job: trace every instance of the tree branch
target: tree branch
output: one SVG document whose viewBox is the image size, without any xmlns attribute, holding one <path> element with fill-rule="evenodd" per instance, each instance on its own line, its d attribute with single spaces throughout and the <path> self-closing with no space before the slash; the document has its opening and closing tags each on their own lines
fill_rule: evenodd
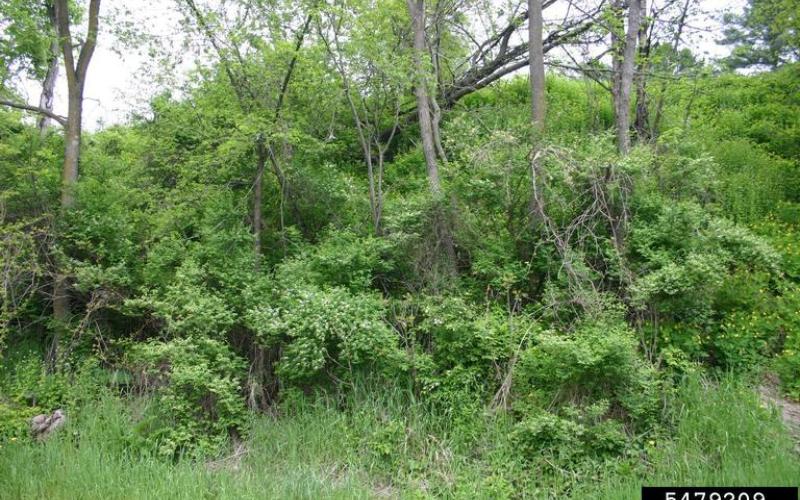
<svg viewBox="0 0 800 500">
<path fill-rule="evenodd" d="M 72 49 L 72 39 L 70 29 L 70 25 L 68 3 L 66 0 L 56 0 L 54 4 L 56 20 L 56 30 L 60 42 L 64 60 L 65 70 L 68 82 L 70 86 L 77 85 L 76 69 Z"/>
<path fill-rule="evenodd" d="M 0 105 L 22 110 L 34 112 L 48 117 L 59 123 L 60 125 L 65 126 L 67 122 L 67 118 L 63 116 L 53 113 L 53 112 L 41 107 L 29 105 L 24 103 L 19 103 L 12 101 L 0 99 Z"/>
<path fill-rule="evenodd" d="M 76 75 L 79 82 L 83 84 L 87 70 L 95 48 L 98 34 L 98 23 L 100 4 L 100 0 L 91 0 L 89 8 L 89 15 L 87 35 L 86 40 L 83 45 L 80 52 L 76 68 Z"/>
</svg>

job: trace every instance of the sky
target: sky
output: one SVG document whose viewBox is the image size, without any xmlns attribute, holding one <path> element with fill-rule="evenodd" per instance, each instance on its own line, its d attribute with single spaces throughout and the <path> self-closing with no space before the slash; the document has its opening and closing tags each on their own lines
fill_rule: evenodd
<svg viewBox="0 0 800 500">
<path fill-rule="evenodd" d="M 145 108 L 149 97 L 165 85 L 157 80 L 157 76 L 171 72 L 162 70 L 146 48 L 130 50 L 123 47 L 117 34 L 103 28 L 112 23 L 118 26 L 129 23 L 140 28 L 158 49 L 168 54 L 177 65 L 173 74 L 184 79 L 191 68 L 195 66 L 200 56 L 181 47 L 178 34 L 180 16 L 175 7 L 175 0 L 125 0 L 121 2 L 106 1 L 101 6 L 100 32 L 96 49 L 90 65 L 85 91 L 84 114 L 84 127 L 89 130 L 96 130 L 115 124 L 124 123 L 132 113 Z M 724 11 L 741 12 L 746 0 L 700 0 L 699 7 L 705 13 L 689 21 L 694 33 L 686 40 L 686 44 L 705 59 L 719 58 L 728 54 L 731 48 L 714 43 L 721 35 L 719 17 Z M 59 74 L 54 107 L 56 113 L 66 115 L 66 86 L 63 68 Z M 41 83 L 34 81 L 24 81 L 23 88 L 29 103 L 38 103 Z M 545 19 L 557 19 L 560 7 L 558 3 L 545 11 Z"/>
</svg>

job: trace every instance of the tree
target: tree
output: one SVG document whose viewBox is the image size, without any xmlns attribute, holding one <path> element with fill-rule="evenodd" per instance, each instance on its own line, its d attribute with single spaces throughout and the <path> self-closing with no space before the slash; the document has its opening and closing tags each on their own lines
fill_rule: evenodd
<svg viewBox="0 0 800 500">
<path fill-rule="evenodd" d="M 480 23 L 493 27 L 488 32 L 479 30 L 470 25 L 459 24 L 452 29 L 463 34 L 467 55 L 451 58 L 451 65 L 442 73 L 453 75 L 452 80 L 443 82 L 441 91 L 443 108 L 450 108 L 462 97 L 487 86 L 509 74 L 528 66 L 530 53 L 528 41 L 515 43 L 529 16 L 529 10 L 505 9 L 503 2 L 475 2 L 480 12 L 486 11 L 489 18 Z M 586 37 L 593 37 L 592 29 L 596 26 L 605 6 L 602 1 L 592 6 L 575 6 L 579 8 L 568 8 L 566 16 L 561 19 L 557 28 L 550 31 L 542 41 L 542 52 L 546 54 L 555 48 L 584 42 Z M 542 12 L 555 4 L 555 0 L 545 0 L 541 2 Z M 466 16 L 455 17 L 462 21 Z M 474 15 L 482 15 L 479 11 Z"/>
<path fill-rule="evenodd" d="M 742 15 L 726 14 L 723 19 L 726 25 L 722 43 L 735 46 L 731 55 L 724 62 L 731 68 L 745 68 L 753 66 L 762 66 L 773 69 L 783 64 L 800 60 L 800 3 L 796 0 L 748 0 L 748 4 Z"/>
<path fill-rule="evenodd" d="M 326 18 L 326 27 L 320 26 L 319 32 L 331 62 L 341 81 L 342 91 L 353 119 L 367 170 L 370 209 L 374 232 L 378 235 L 382 234 L 383 187 L 384 165 L 387 151 L 394 139 L 399 125 L 399 115 L 408 85 L 407 75 L 409 71 L 407 51 L 403 50 L 406 40 L 405 36 L 396 36 L 391 32 L 396 12 L 387 9 L 382 11 L 370 10 L 375 5 L 369 2 L 353 11 L 344 7 L 322 11 Z M 381 133 L 384 126 L 391 130 L 384 138 Z M 346 42 L 342 40 L 342 34 L 346 35 Z"/>
<path fill-rule="evenodd" d="M 627 26 L 624 41 L 616 32 L 612 32 L 613 60 L 613 79 L 612 94 L 614 102 L 615 124 L 618 151 L 623 154 L 627 154 L 630 149 L 630 113 L 631 93 L 636 55 L 636 47 L 641 21 L 642 7 L 642 0 L 630 0 L 628 7 Z M 615 10 L 621 15 L 622 9 L 621 3 L 617 1 Z"/>
<path fill-rule="evenodd" d="M 651 65 L 650 57 L 652 48 L 653 34 L 658 12 L 653 1 L 650 15 L 643 20 L 639 28 L 638 41 L 638 54 L 635 67 L 636 101 L 634 127 L 638 141 L 646 141 L 649 137 L 649 106 L 647 89 L 648 75 Z M 646 0 L 642 0 L 643 4 L 642 9 L 643 14 L 647 12 Z"/>
<path fill-rule="evenodd" d="M 54 92 L 59 70 L 60 53 L 59 41 L 57 36 L 52 36 L 48 53 L 49 57 L 49 62 L 47 65 L 47 70 L 42 85 L 42 91 L 40 96 L 39 107 L 51 112 L 53 111 Z M 54 31 L 57 22 L 55 15 L 55 6 L 52 1 L 48 1 L 46 5 L 51 31 Z M 42 114 L 37 124 L 41 135 L 46 133 L 50 119 L 46 114 Z"/>
<path fill-rule="evenodd" d="M 100 0 L 91 0 L 88 13 L 89 17 L 86 38 L 82 44 L 76 61 L 72 50 L 76 46 L 71 34 L 69 4 L 68 0 L 54 0 L 54 14 L 56 22 L 56 29 L 61 47 L 67 81 L 68 113 L 65 125 L 64 141 L 65 147 L 62 171 L 61 204 L 62 210 L 68 210 L 74 207 L 75 201 L 74 189 L 78 179 L 82 128 L 83 97 L 88 69 L 96 45 L 98 30 Z M 53 313 L 56 320 L 63 322 L 68 321 L 70 309 L 66 274 L 59 270 L 55 278 L 53 290 Z M 51 361 L 56 361 L 59 337 L 57 332 L 53 340 L 50 356 Z"/>
<path fill-rule="evenodd" d="M 535 127 L 543 130 L 546 110 L 545 91 L 544 54 L 543 49 L 543 37 L 542 0 L 529 0 L 529 60 L 530 80 L 532 100 L 532 121 Z"/>
<path fill-rule="evenodd" d="M 271 117 L 257 133 L 255 138 L 256 168 L 253 183 L 252 229 L 254 237 L 255 268 L 259 268 L 262 249 L 261 243 L 263 175 L 267 159 L 279 184 L 282 199 L 288 198 L 298 224 L 302 224 L 297 203 L 291 194 L 288 178 L 278 158 L 273 141 L 269 136 L 273 131 L 265 128 L 274 129 L 278 125 L 292 78 L 302 46 L 311 26 L 312 15 L 305 15 L 302 25 L 295 34 L 295 38 L 285 72 L 279 75 L 274 87 L 261 85 L 262 82 L 252 82 L 248 74 L 248 62 L 242 52 L 243 40 L 249 37 L 253 40 L 252 33 L 243 33 L 234 31 L 226 31 L 224 26 L 213 22 L 221 16 L 204 12 L 194 0 L 179 0 L 178 5 L 188 7 L 187 17 L 194 20 L 200 33 L 213 49 L 235 95 L 240 111 L 246 115 L 255 111 L 266 111 Z M 246 28 L 243 18 L 238 24 L 238 29 Z M 264 43 L 259 42 L 255 47 L 263 49 Z M 273 38 L 273 33 L 268 31 L 269 38 Z M 272 88 L 277 88 L 277 92 L 272 92 Z M 249 4 L 245 10 L 249 12 Z"/>
<path fill-rule="evenodd" d="M 45 133 L 51 119 L 63 124 L 59 118 L 53 115 L 53 101 L 55 85 L 58 78 L 60 45 L 56 32 L 55 6 L 51 0 L 33 2 L 17 0 L 11 0 L 0 5 L 0 24 L 4 25 L 6 36 L 0 35 L 0 68 L 0 89 L 8 85 L 14 76 L 21 73 L 30 78 L 42 81 L 42 88 L 38 106 L 30 105 L 11 99 L 0 100 L 0 104 L 40 114 L 37 124 L 41 134 Z"/>
<path fill-rule="evenodd" d="M 669 46 L 666 63 L 670 76 L 674 73 L 678 72 L 681 68 L 679 63 L 678 50 L 686 23 L 689 10 L 693 0 L 685 0 L 677 17 L 671 42 Z M 655 115 L 651 125 L 649 135 L 651 138 L 656 137 L 659 133 L 665 99 L 667 84 L 667 79 L 662 79 L 655 110 Z"/>
<path fill-rule="evenodd" d="M 68 111 L 65 129 L 65 155 L 62 174 L 62 207 L 67 209 L 72 207 L 75 203 L 74 192 L 74 186 L 78 179 L 82 126 L 83 98 L 88 68 L 96 46 L 100 4 L 100 0 L 91 0 L 89 7 L 89 15 L 86 39 L 82 44 L 76 62 L 73 52 L 75 45 L 71 34 L 70 23 L 69 2 L 65 0 L 55 0 L 54 8 L 57 32 L 61 47 L 67 81 Z"/>
<path fill-rule="evenodd" d="M 428 71 L 423 59 L 427 52 L 425 32 L 425 5 L 424 0 L 407 0 L 411 24 L 413 40 L 413 49 L 412 56 L 414 73 L 416 77 L 414 88 L 419 119 L 423 153 L 425 160 L 430 190 L 435 204 L 435 217 L 434 228 L 437 233 L 438 242 L 443 245 L 448 267 L 454 270 L 456 262 L 455 250 L 451 232 L 443 210 L 444 195 L 442 190 L 438 167 L 430 102 L 430 97 L 428 91 Z"/>
<path fill-rule="evenodd" d="M 442 191 L 435 149 L 434 137 L 428 89 L 428 83 L 427 70 L 423 62 L 423 57 L 427 52 L 425 36 L 425 7 L 424 0 L 407 0 L 411 23 L 413 39 L 413 59 L 416 78 L 414 87 L 421 131 L 421 137 L 430 188 L 434 198 L 438 199 L 442 198 Z"/>
</svg>

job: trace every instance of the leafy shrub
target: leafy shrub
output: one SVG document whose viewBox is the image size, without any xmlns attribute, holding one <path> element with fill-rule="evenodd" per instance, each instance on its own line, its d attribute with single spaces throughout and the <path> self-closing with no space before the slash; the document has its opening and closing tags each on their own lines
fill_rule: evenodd
<svg viewBox="0 0 800 500">
<path fill-rule="evenodd" d="M 515 428 L 513 439 L 517 445 L 522 456 L 530 458 L 534 458 L 543 453 L 550 455 L 555 455 L 560 459 L 570 460 L 577 455 L 583 454 L 583 436 L 585 432 L 585 427 L 569 419 L 563 418 L 548 412 L 544 412 L 529 416 L 523 419 Z"/>
<path fill-rule="evenodd" d="M 0 442 L 7 439 L 25 439 L 30 437 L 29 423 L 33 416 L 44 413 L 50 414 L 57 409 L 63 409 L 69 419 L 77 417 L 85 408 L 105 394 L 104 377 L 96 359 L 88 358 L 79 362 L 77 368 L 66 364 L 56 371 L 48 372 L 41 356 L 16 351 L 13 357 L 13 369 L 3 373 L 0 379 Z"/>
<path fill-rule="evenodd" d="M 7 441 L 14 441 L 30 437 L 30 421 L 33 416 L 42 413 L 41 409 L 37 407 L 19 406 L 5 403 L 0 400 L 0 445 Z"/>
<path fill-rule="evenodd" d="M 733 312 L 722 320 L 720 332 L 713 339 L 712 343 L 716 362 L 721 366 L 733 369 L 746 369 L 760 365 L 773 351 L 780 338 L 780 323 L 775 313 L 752 310 L 745 312 Z"/>
<path fill-rule="evenodd" d="M 756 222 L 774 213 L 776 201 L 788 199 L 794 190 L 793 186 L 800 174 L 795 163 L 770 154 L 748 140 L 727 140 L 711 146 L 712 153 L 725 174 L 719 175 L 720 183 L 720 202 L 727 216 L 737 221 L 748 223 Z"/>
<path fill-rule="evenodd" d="M 240 393 L 241 384 L 240 379 L 245 370 L 245 363 L 234 355 L 224 343 L 213 339 L 194 338 L 159 342 L 140 343 L 132 346 L 128 353 L 127 364 L 138 375 L 140 388 L 148 392 L 153 392 L 155 397 L 137 428 L 146 445 L 154 446 L 158 454 L 165 457 L 174 457 L 182 453 L 198 456 L 221 451 L 230 435 L 242 435 L 247 411 Z"/>
<path fill-rule="evenodd" d="M 206 274 L 196 262 L 187 259 L 178 270 L 174 281 L 161 290 L 150 290 L 141 297 L 126 301 L 126 307 L 134 309 L 139 308 L 152 310 L 154 314 L 165 322 L 166 331 L 172 335 L 181 336 L 213 337 L 228 330 L 237 318 L 226 302 L 224 296 L 205 285 Z"/>
<path fill-rule="evenodd" d="M 562 416 L 545 411 L 526 416 L 516 425 L 512 435 L 512 439 L 525 459 L 535 463 L 543 456 L 553 458 L 563 464 L 574 463 L 589 459 L 613 458 L 622 454 L 631 441 L 626 432 L 623 423 L 618 420 L 603 417 L 609 412 L 609 402 L 604 399 L 585 408 L 565 407 Z"/>
<path fill-rule="evenodd" d="M 38 260 L 34 233 L 36 229 L 32 222 L 26 221 L 7 224 L 4 220 L 4 214 L 0 211 L 0 268 L 4 276 L 0 284 L 0 358 L 1 360 L 12 321 L 23 315 L 33 298 L 34 285 L 39 281 L 43 270 Z M 0 208 L 4 205 L 9 194 L 3 191 L 0 195 Z"/>
<path fill-rule="evenodd" d="M 634 334 L 623 322 L 611 320 L 597 320 L 583 322 L 573 333 L 544 332 L 537 337 L 533 346 L 522 353 L 514 373 L 514 411 L 521 417 L 515 432 L 515 438 L 527 458 L 532 460 L 541 453 L 546 453 L 561 461 L 572 462 L 591 457 L 614 457 L 624 452 L 630 440 L 625 427 L 651 428 L 658 423 L 658 382 L 653 369 L 642 361 L 637 352 L 637 343 Z"/>
<path fill-rule="evenodd" d="M 782 267 L 787 277 L 796 281 L 800 281 L 800 228 L 797 224 L 800 219 L 800 204 L 783 204 L 778 208 L 783 212 L 782 217 L 771 217 L 760 221 L 752 225 L 754 232 L 769 240 L 782 257 Z"/>
<path fill-rule="evenodd" d="M 340 376 L 352 376 L 356 368 L 372 365 L 378 370 L 388 373 L 401 367 L 403 355 L 398 346 L 398 338 L 384 319 L 385 307 L 383 300 L 374 293 L 351 293 L 342 288 L 321 289 L 313 286 L 302 286 L 297 288 L 287 289 L 281 296 L 277 305 L 260 305 L 248 311 L 248 325 L 255 331 L 260 343 L 265 346 L 282 346 L 282 355 L 277 368 L 278 374 L 290 381 L 304 381 L 323 373 Z"/>
<path fill-rule="evenodd" d="M 514 375 L 515 392 L 522 402 L 545 408 L 569 404 L 592 404 L 600 399 L 607 399 L 634 418 L 647 418 L 653 411 L 655 382 L 653 369 L 643 362 L 637 353 L 637 340 L 633 331 L 622 322 L 587 320 L 572 333 L 560 334 L 551 331 L 543 333 L 535 339 L 535 345 L 522 353 Z"/>
<path fill-rule="evenodd" d="M 36 355 L 28 355 L 14 362 L 14 371 L 5 376 L 1 388 L 6 397 L 15 404 L 40 408 L 48 412 L 61 408 L 69 412 L 78 411 L 85 404 L 97 398 L 103 391 L 103 377 L 97 359 L 90 358 L 80 361 L 77 367 L 66 364 L 56 371 L 48 372 L 42 358 Z"/>
<path fill-rule="evenodd" d="M 763 238 L 740 226 L 712 216 L 699 205 L 691 201 L 647 208 L 648 213 L 634 224 L 630 239 L 631 248 L 637 263 L 637 276 L 631 287 L 631 301 L 634 309 L 656 311 L 661 323 L 679 333 L 687 333 L 689 339 L 715 327 L 719 316 L 754 303 L 758 288 L 749 284 L 754 280 L 766 287 L 782 278 L 780 254 Z M 695 350 L 690 342 L 680 347 Z M 678 347 L 668 341 L 663 347 Z M 675 335 L 676 340 L 687 336 Z M 690 357 L 698 359 L 693 352 Z"/>
<path fill-rule="evenodd" d="M 393 261 L 387 257 L 392 247 L 392 242 L 388 239 L 372 237 L 360 237 L 349 231 L 334 231 L 328 233 L 322 241 L 312 249 L 308 249 L 293 258 L 281 263 L 277 271 L 277 280 L 287 284 L 301 282 L 315 284 L 319 286 L 342 286 L 354 292 L 368 290 L 377 274 L 390 271 L 393 267 Z"/>
<path fill-rule="evenodd" d="M 523 325 L 518 325 L 519 331 L 509 324 L 508 314 L 496 309 L 482 311 L 458 296 L 451 297 L 424 297 L 418 300 L 420 320 L 414 331 L 419 340 L 428 347 L 439 370 L 446 370 L 457 366 L 476 367 L 483 371 L 491 367 L 492 363 L 510 357 L 517 345 L 515 339 L 523 334 Z"/>
</svg>

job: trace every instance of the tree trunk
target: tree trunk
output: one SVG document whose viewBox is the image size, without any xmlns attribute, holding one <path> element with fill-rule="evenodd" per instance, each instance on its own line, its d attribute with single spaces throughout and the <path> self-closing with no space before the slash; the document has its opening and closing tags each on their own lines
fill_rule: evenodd
<svg viewBox="0 0 800 500">
<path fill-rule="evenodd" d="M 421 138 L 431 192 L 437 201 L 442 199 L 442 192 L 436 156 L 436 152 L 427 81 L 423 60 L 423 56 L 426 51 L 424 9 L 424 0 L 407 0 L 408 7 L 411 19 L 413 34 L 413 56 L 414 70 L 416 74 L 415 91 L 421 131 Z"/>
<path fill-rule="evenodd" d="M 630 138 L 629 134 L 630 124 L 630 98 L 633 79 L 637 40 L 639 28 L 641 21 L 641 0 L 629 0 L 628 21 L 625 39 L 620 50 L 615 51 L 615 84 L 613 88 L 616 133 L 618 150 L 622 154 L 627 154 L 630 149 Z"/>
<path fill-rule="evenodd" d="M 64 136 L 65 155 L 62 170 L 62 181 L 61 204 L 63 209 L 71 209 L 75 203 L 75 195 L 74 191 L 79 175 L 80 150 L 82 131 L 82 105 L 83 93 L 82 84 L 77 88 L 69 89 L 68 96 L 68 118 Z"/>
<path fill-rule="evenodd" d="M 58 37 L 64 62 L 68 88 L 68 113 L 64 137 L 65 150 L 62 172 L 61 212 L 71 210 L 75 204 L 75 186 L 78 181 L 82 125 L 82 113 L 83 95 L 87 71 L 96 45 L 97 38 L 100 0 L 91 0 L 88 11 L 89 16 L 86 38 L 80 49 L 78 60 L 76 62 L 73 55 L 73 42 L 70 31 L 69 0 L 56 0 L 54 4 L 54 12 Z M 58 323 L 64 324 L 69 320 L 70 310 L 68 287 L 68 276 L 59 268 L 54 279 L 53 292 L 53 314 Z M 49 355 L 52 368 L 58 359 L 59 329 L 56 328 Z"/>
<path fill-rule="evenodd" d="M 82 97 L 75 97 L 70 90 L 68 120 L 65 129 L 64 139 L 65 145 L 65 154 L 62 172 L 61 206 L 63 211 L 71 209 L 75 203 L 74 187 L 78 179 L 78 171 L 81 137 L 81 122 L 82 108 L 81 103 Z M 68 322 L 71 314 L 68 287 L 69 278 L 62 270 L 58 268 L 53 285 L 53 314 L 58 323 L 63 324 Z M 58 336 L 56 332 L 50 352 L 50 360 L 53 364 L 58 358 Z"/>
<path fill-rule="evenodd" d="M 420 125 L 422 143 L 430 189 L 435 204 L 434 225 L 437 240 L 443 247 L 447 260 L 446 264 L 450 274 L 455 274 L 456 257 L 452 235 L 447 217 L 443 206 L 445 202 L 439 175 L 429 93 L 423 58 L 426 51 L 425 28 L 425 7 L 424 0 L 407 0 L 413 34 L 413 62 L 416 75 L 415 92 Z"/>
<path fill-rule="evenodd" d="M 51 42 L 49 51 L 50 61 L 42 86 L 42 91 L 40 96 L 39 107 L 51 113 L 53 112 L 54 91 L 59 69 L 59 44 L 58 37 L 55 35 Z M 45 135 L 51 119 L 47 115 L 42 114 L 37 123 L 41 138 Z M 55 7 L 51 2 L 47 6 L 49 19 L 54 30 L 56 29 L 57 21 L 55 15 Z"/>
<path fill-rule="evenodd" d="M 448 162 L 447 156 L 442 144 L 440 130 L 441 114 L 441 108 L 435 98 L 431 98 L 432 114 L 432 127 L 435 147 L 439 158 L 446 163 Z"/>
<path fill-rule="evenodd" d="M 254 263 L 256 272 L 260 271 L 260 264 L 262 249 L 261 231 L 262 229 L 262 198 L 263 176 L 267 155 L 263 137 L 259 136 L 256 141 L 257 169 L 254 184 L 252 228 L 254 239 Z"/>
<path fill-rule="evenodd" d="M 543 45 L 543 23 L 542 0 L 529 0 L 529 61 L 530 82 L 531 90 L 532 122 L 535 128 L 540 131 L 544 129 L 546 110 L 544 58 Z"/>
<path fill-rule="evenodd" d="M 636 113 L 634 123 L 634 127 L 636 131 L 639 142 L 645 142 L 649 140 L 649 102 L 647 90 L 647 74 L 649 70 L 652 33 L 655 18 L 649 24 L 647 20 L 642 21 L 639 31 L 639 48 L 638 52 L 639 56 L 636 66 L 637 70 L 635 77 L 636 85 Z M 642 13 L 646 12 L 646 0 L 642 0 Z"/>
</svg>

